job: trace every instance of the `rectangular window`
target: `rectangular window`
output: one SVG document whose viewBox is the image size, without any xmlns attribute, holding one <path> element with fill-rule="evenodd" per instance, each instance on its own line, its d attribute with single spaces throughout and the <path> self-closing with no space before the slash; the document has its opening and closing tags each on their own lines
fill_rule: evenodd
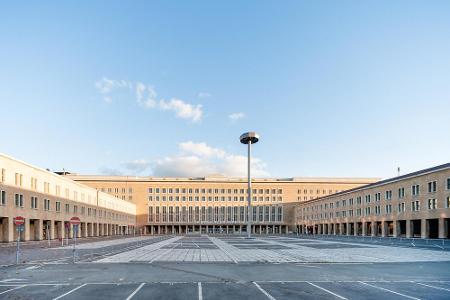
<svg viewBox="0 0 450 300">
<path fill-rule="evenodd" d="M 411 207 L 412 211 L 419 211 L 420 209 L 420 201 L 416 200 L 417 201 L 413 201 Z"/>
<path fill-rule="evenodd" d="M 50 200 L 48 199 L 44 199 L 44 210 L 50 211 L 48 210 L 50 210 Z"/>
<path fill-rule="evenodd" d="M 446 182 L 447 190 L 450 190 L 450 178 L 447 178 L 447 184 Z"/>
<path fill-rule="evenodd" d="M 56 212 L 60 212 L 61 210 L 61 202 L 57 201 L 55 204 L 55 206 Z"/>
<path fill-rule="evenodd" d="M 15 206 L 18 207 L 23 207 L 23 195 L 21 194 L 15 194 Z"/>
<path fill-rule="evenodd" d="M 356 199 L 357 206 L 358 205 L 362 204 L 361 203 L 361 198 L 359 195 Z M 331 205 L 330 208 L 332 208 Z"/>
<path fill-rule="evenodd" d="M 386 200 L 391 200 L 392 198 L 392 190 L 389 190 L 385 192 L 385 196 Z"/>
<path fill-rule="evenodd" d="M 381 192 L 380 194 L 379 192 L 375 194 L 375 201 L 380 201 L 381 199 Z"/>
<path fill-rule="evenodd" d="M 433 193 L 437 191 L 437 182 L 435 181 L 431 181 L 433 182 L 428 182 L 428 193 Z"/>
<path fill-rule="evenodd" d="M 370 203 L 371 201 L 371 196 L 370 195 L 366 195 L 365 197 L 365 201 L 366 203 Z"/>
<path fill-rule="evenodd" d="M 446 198 L 446 208 L 450 208 L 450 196 Z"/>
<path fill-rule="evenodd" d="M 0 191 L 0 205 L 6 205 L 7 201 L 6 203 L 6 191 Z"/>
<path fill-rule="evenodd" d="M 0 182 L 3 182 L 1 183 L 5 182 L 6 178 L 6 171 L 3 167 L 1 170 Z"/>
<path fill-rule="evenodd" d="M 66 213 L 70 213 L 70 205 L 69 204 L 65 204 L 65 211 Z"/>
<path fill-rule="evenodd" d="M 401 203 L 399 203 L 398 206 L 398 212 L 400 213 L 405 212 L 405 203 L 403 202 Z"/>
<path fill-rule="evenodd" d="M 414 196 L 418 196 L 420 192 L 419 187 L 419 185 L 413 185 L 412 188 L 412 195 Z"/>
<path fill-rule="evenodd" d="M 429 210 L 433 210 L 437 208 L 436 201 L 436 199 L 428 199 L 428 208 Z"/>
<path fill-rule="evenodd" d="M 387 204 L 385 207 L 385 213 L 387 214 L 391 214 L 392 212 L 392 206 L 391 204 Z"/>
<path fill-rule="evenodd" d="M 33 209 L 37 209 L 38 207 L 38 198 L 33 196 L 31 198 L 31 208 Z"/>
<path fill-rule="evenodd" d="M 398 191 L 398 195 L 399 199 L 401 199 L 405 197 L 405 189 L 403 188 L 399 188 Z"/>
</svg>

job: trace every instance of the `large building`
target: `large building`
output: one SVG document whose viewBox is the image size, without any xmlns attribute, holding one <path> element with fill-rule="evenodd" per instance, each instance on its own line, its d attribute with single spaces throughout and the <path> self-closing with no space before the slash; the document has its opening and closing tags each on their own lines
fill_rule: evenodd
<svg viewBox="0 0 450 300">
<path fill-rule="evenodd" d="M 137 226 L 146 234 L 180 234 L 189 232 L 214 233 L 240 233 L 245 232 L 247 219 L 247 180 L 243 178 L 233 178 L 216 175 L 198 178 L 172 178 L 109 176 L 90 176 L 70 174 L 66 177 L 114 196 L 119 199 L 130 201 L 137 205 Z M 375 182 L 375 178 L 295 178 L 279 179 L 252 179 L 253 191 L 252 232 L 257 233 L 286 233 L 293 230 L 295 224 L 294 207 L 297 203 Z"/>
<path fill-rule="evenodd" d="M 136 223 L 136 204 L 123 200 L 43 169 L 38 168 L 0 153 L 0 242 L 10 242 L 16 240 L 19 234 L 13 220 L 17 216 L 25 217 L 24 230 L 20 234 L 23 241 L 72 237 L 75 232 L 69 222 L 72 217 L 79 217 L 81 221 L 77 235 L 79 237 L 87 237 L 105 235 L 127 234 L 132 232 Z"/>
<path fill-rule="evenodd" d="M 430 238 L 450 238 L 450 163 L 412 173 L 323 197 L 299 203 L 296 208 L 296 218 L 297 230 L 302 233 L 315 234 L 378 236 Z"/>
</svg>

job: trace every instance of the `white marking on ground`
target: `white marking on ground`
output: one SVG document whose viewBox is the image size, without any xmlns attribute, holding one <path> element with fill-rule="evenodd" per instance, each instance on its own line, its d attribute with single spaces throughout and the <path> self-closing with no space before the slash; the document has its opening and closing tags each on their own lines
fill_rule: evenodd
<svg viewBox="0 0 450 300">
<path fill-rule="evenodd" d="M 254 282 L 253 283 L 258 289 L 259 290 L 269 299 L 272 300 L 276 300 L 276 299 L 260 286 L 258 283 Z"/>
<path fill-rule="evenodd" d="M 0 295 L 7 293 L 11 291 L 19 289 L 24 287 L 27 285 L 20 285 L 22 286 L 17 286 L 11 289 L 5 290 L 7 291 L 0 292 Z"/>
<path fill-rule="evenodd" d="M 450 289 L 444 288 L 442 287 L 438 287 L 425 284 L 417 282 L 416 283 L 416 284 L 427 287 L 435 289 L 449 291 L 450 293 Z"/>
<path fill-rule="evenodd" d="M 357 281 L 360 283 L 364 285 L 367 285 L 372 287 L 375 288 L 385 291 L 401 296 L 411 299 L 420 300 L 420 298 L 418 298 L 393 291 L 386 288 L 381 287 L 364 282 L 360 281 Z"/>
<path fill-rule="evenodd" d="M 201 282 L 198 282 L 198 300 L 203 300 L 202 290 L 202 286 Z"/>
<path fill-rule="evenodd" d="M 309 282 L 306 282 L 309 284 L 313 286 L 330 294 L 340 299 L 346 300 L 348 299 L 344 297 L 333 292 L 329 290 L 319 286 L 313 283 Z"/>
<path fill-rule="evenodd" d="M 53 298 L 53 300 L 57 300 L 62 298 L 70 294 L 83 287 L 87 285 L 86 283 L 84 284 L 83 284 L 63 294 L 55 298 Z"/>
<path fill-rule="evenodd" d="M 137 293 L 145 284 L 146 283 L 141 283 L 126 299 L 127 300 L 128 300 L 132 299 L 135 294 L 137 294 Z"/>
</svg>

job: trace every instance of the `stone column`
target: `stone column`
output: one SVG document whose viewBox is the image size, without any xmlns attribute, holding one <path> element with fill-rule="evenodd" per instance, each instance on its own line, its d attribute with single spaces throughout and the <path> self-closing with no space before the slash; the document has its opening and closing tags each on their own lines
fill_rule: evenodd
<svg viewBox="0 0 450 300">
<path fill-rule="evenodd" d="M 386 228 L 387 230 L 386 226 L 387 228 L 386 224 L 387 226 L 386 222 L 387 223 L 386 221 L 382 221 L 381 224 L 381 235 L 382 237 L 386 237 Z"/>
<path fill-rule="evenodd" d="M 3 242 L 13 242 L 14 240 L 14 226 L 13 217 L 2 218 L 3 237 Z"/>
<path fill-rule="evenodd" d="M 377 232 L 377 223 L 374 221 L 372 221 L 371 224 L 371 236 L 376 236 Z"/>
<path fill-rule="evenodd" d="M 406 238 L 411 238 L 412 236 L 412 224 L 411 220 L 406 220 Z"/>
<path fill-rule="evenodd" d="M 56 223 L 56 221 L 50 220 L 52 221 L 47 221 L 48 227 L 49 225 L 48 230 L 49 231 L 48 234 L 50 235 L 50 239 L 52 240 L 55 239 Z"/>
<path fill-rule="evenodd" d="M 23 241 L 29 241 L 30 239 L 30 219 L 26 218 L 25 221 L 24 226 L 23 224 L 24 228 L 23 236 Z"/>
<path fill-rule="evenodd" d="M 400 226 L 399 225 L 399 221 L 395 220 L 393 220 L 393 237 L 398 237 L 399 235 L 399 233 L 400 229 L 399 231 Z"/>
<path fill-rule="evenodd" d="M 353 225 L 354 230 L 354 234 L 352 235 L 357 236 L 358 236 L 358 232 L 359 230 L 358 226 L 358 222 L 354 222 Z"/>
<path fill-rule="evenodd" d="M 429 236 L 429 228 L 428 223 L 426 219 L 421 219 L 421 238 L 428 238 Z"/>
<path fill-rule="evenodd" d="M 367 232 L 367 224 L 366 222 L 362 222 L 362 236 L 366 236 Z"/>
<path fill-rule="evenodd" d="M 439 220 L 438 227 L 439 233 L 438 237 L 441 239 L 446 238 L 448 233 L 446 231 L 445 220 L 446 219 L 442 218 L 437 219 Z"/>
</svg>

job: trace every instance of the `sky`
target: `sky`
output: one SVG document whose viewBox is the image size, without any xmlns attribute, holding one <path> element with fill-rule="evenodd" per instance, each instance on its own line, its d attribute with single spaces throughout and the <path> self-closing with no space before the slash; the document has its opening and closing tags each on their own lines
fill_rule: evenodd
<svg viewBox="0 0 450 300">
<path fill-rule="evenodd" d="M 450 162 L 450 1 L 202 1 L 14 1 L 3 3 L 0 12 L 0 152 L 41 167 L 84 174 L 103 174 L 151 176 L 202 176 L 218 173 L 231 176 L 246 176 L 246 146 L 239 143 L 239 136 L 245 131 L 257 131 L 261 140 L 253 146 L 252 172 L 255 177 L 298 177 L 303 176 L 388 178 L 397 175 L 397 166 L 405 173 Z"/>
</svg>

